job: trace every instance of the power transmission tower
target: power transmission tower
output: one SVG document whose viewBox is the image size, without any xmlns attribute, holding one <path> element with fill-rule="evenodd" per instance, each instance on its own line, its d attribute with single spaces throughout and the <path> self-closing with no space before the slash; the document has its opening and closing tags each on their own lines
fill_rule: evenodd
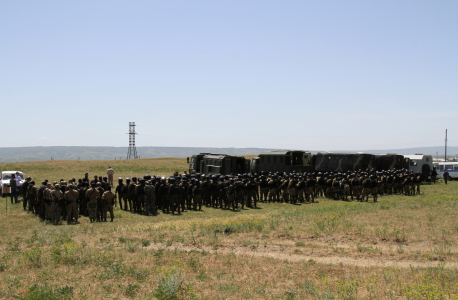
<svg viewBox="0 0 458 300">
<path fill-rule="evenodd" d="M 129 147 L 127 155 L 127 160 L 132 159 L 136 159 L 138 158 L 135 144 L 135 135 L 137 135 L 137 133 L 135 131 L 135 122 L 129 122 Z"/>
</svg>

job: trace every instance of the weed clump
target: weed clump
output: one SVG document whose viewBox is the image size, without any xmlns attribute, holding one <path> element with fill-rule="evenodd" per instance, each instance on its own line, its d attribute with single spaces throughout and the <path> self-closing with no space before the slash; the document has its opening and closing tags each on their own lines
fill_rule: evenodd
<svg viewBox="0 0 458 300">
<path fill-rule="evenodd" d="M 44 299 L 49 300 L 63 300 L 72 299 L 73 295 L 73 286 L 66 286 L 53 289 L 47 285 L 42 285 L 34 284 L 28 287 L 30 295 L 17 297 L 17 299 L 22 300 L 40 300 Z"/>
<path fill-rule="evenodd" d="M 54 245 L 51 250 L 52 257 L 53 259 L 56 263 L 60 263 L 68 265 L 73 265 L 77 264 L 80 260 L 80 256 L 78 255 L 81 251 L 82 250 L 82 246 L 72 241 L 72 242 L 65 243 L 61 245 L 59 244 Z"/>
<path fill-rule="evenodd" d="M 142 239 L 142 245 L 143 247 L 147 247 L 151 244 L 150 240 Z"/>
<path fill-rule="evenodd" d="M 305 247 L 306 246 L 304 242 L 297 242 L 294 244 L 298 247 Z"/>
<path fill-rule="evenodd" d="M 36 247 L 28 250 L 25 250 L 22 254 L 22 258 L 27 261 L 31 263 L 32 265 L 37 267 L 40 266 L 41 262 L 41 257 L 42 251 L 40 248 Z"/>
<path fill-rule="evenodd" d="M 4 263 L 0 263 L 0 272 L 2 272 L 8 269 L 9 268 L 8 265 L 7 265 Z"/>
<path fill-rule="evenodd" d="M 171 269 L 170 270 L 164 269 L 164 273 L 159 280 L 159 284 L 157 288 L 153 291 L 153 296 L 160 300 L 169 300 L 178 299 L 179 294 L 184 290 L 184 281 L 185 277 L 181 270 Z"/>
</svg>

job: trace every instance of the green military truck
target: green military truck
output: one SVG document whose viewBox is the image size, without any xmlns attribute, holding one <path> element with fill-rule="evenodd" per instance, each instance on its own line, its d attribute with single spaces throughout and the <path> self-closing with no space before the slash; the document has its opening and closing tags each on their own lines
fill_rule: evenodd
<svg viewBox="0 0 458 300">
<path fill-rule="evenodd" d="M 206 155 L 210 155 L 212 153 L 202 153 L 198 154 L 192 155 L 189 163 L 189 172 L 190 174 L 195 173 L 201 173 L 201 162 L 204 156 Z"/>
<path fill-rule="evenodd" d="M 317 172 L 339 172 L 356 171 L 360 169 L 363 170 L 375 168 L 375 156 L 371 154 L 363 153 L 340 153 L 324 152 L 313 155 L 312 162 Z"/>
<path fill-rule="evenodd" d="M 287 151 L 272 151 L 262 152 L 258 157 L 254 157 L 251 164 L 251 173 L 254 174 L 264 172 L 277 172 L 284 173 L 282 172 L 290 173 L 294 171 L 298 173 L 302 173 L 306 172 L 311 173 L 315 170 L 312 164 L 311 152 L 286 150 Z"/>
<path fill-rule="evenodd" d="M 408 167 L 408 164 L 405 164 L 405 159 L 403 155 L 398 155 L 393 153 L 389 153 L 387 154 L 373 155 L 375 156 L 375 160 L 376 170 L 379 171 L 398 169 L 400 169 Z"/>
<path fill-rule="evenodd" d="M 234 156 L 223 154 L 219 154 L 202 153 L 191 156 L 189 171 L 191 173 L 214 174 L 228 175 L 229 174 L 238 174 L 249 173 L 250 169 L 250 160 L 246 159 L 243 157 Z"/>
</svg>

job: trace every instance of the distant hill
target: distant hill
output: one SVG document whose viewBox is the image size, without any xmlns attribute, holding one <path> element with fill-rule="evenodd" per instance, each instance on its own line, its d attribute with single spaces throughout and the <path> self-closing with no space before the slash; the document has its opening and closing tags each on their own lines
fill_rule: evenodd
<svg viewBox="0 0 458 300">
<path fill-rule="evenodd" d="M 352 153 L 353 152 L 363 152 L 373 154 L 378 154 L 393 153 L 406 155 L 407 154 L 411 154 L 420 153 L 426 155 L 433 155 L 435 158 L 437 153 L 439 157 L 444 157 L 444 146 L 436 146 L 434 147 L 427 147 L 409 148 L 399 149 L 377 150 L 372 150 L 350 151 L 334 151 L 336 152 L 340 152 L 344 153 L 348 152 Z M 458 147 L 447 147 L 447 156 L 449 157 L 454 156 L 458 154 Z"/>
<path fill-rule="evenodd" d="M 57 160 L 105 160 L 126 159 L 128 147 L 94 147 L 86 146 L 82 147 L 76 146 L 52 146 L 50 147 L 16 147 L 0 148 L 0 162 L 33 161 L 43 161 L 52 159 Z M 178 157 L 177 158 L 189 157 L 197 153 L 219 153 L 233 155 L 255 155 L 265 151 L 270 151 L 276 149 L 248 148 L 208 148 L 186 147 L 137 147 L 137 154 L 142 158 Z"/>
<path fill-rule="evenodd" d="M 44 161 L 52 159 L 59 160 L 105 160 L 126 159 L 127 151 L 127 147 L 106 147 L 52 146 L 50 147 L 16 147 L 0 148 L 0 162 L 33 161 Z M 253 148 L 216 148 L 182 147 L 137 147 L 137 153 L 142 158 L 178 157 L 177 158 L 189 157 L 194 154 L 203 152 L 212 153 L 217 153 L 233 155 L 256 155 L 265 151 L 279 150 L 277 149 Z M 384 150 L 365 150 L 357 151 L 353 150 L 343 151 L 333 151 L 336 152 L 363 152 L 376 154 L 385 153 L 412 154 L 419 153 L 431 155 L 435 156 L 437 151 L 440 157 L 444 155 L 444 147 L 428 147 Z M 450 156 L 455 156 L 458 152 L 458 147 L 448 147 L 448 152 Z M 306 150 L 316 154 L 317 151 Z"/>
</svg>

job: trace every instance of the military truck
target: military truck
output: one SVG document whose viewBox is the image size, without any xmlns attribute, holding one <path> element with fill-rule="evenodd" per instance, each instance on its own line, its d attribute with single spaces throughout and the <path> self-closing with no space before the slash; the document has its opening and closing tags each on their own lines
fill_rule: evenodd
<svg viewBox="0 0 458 300">
<path fill-rule="evenodd" d="M 252 174 L 264 172 L 282 172 L 290 173 L 293 171 L 300 173 L 308 172 L 312 173 L 314 170 L 312 163 L 311 156 L 311 152 L 286 150 L 287 151 L 274 151 L 262 152 L 258 157 L 254 157 L 251 164 L 251 172 Z"/>
<path fill-rule="evenodd" d="M 250 160 L 246 159 L 243 157 L 234 156 L 223 154 L 208 154 L 204 155 L 200 162 L 200 173 L 207 174 L 219 174 L 223 175 L 234 174 L 241 174 L 250 172 Z"/>
<path fill-rule="evenodd" d="M 198 154 L 192 155 L 189 165 L 189 173 L 201 173 L 201 162 L 203 158 L 205 155 L 209 155 L 211 153 L 202 153 Z"/>
<path fill-rule="evenodd" d="M 374 155 L 375 157 L 375 165 L 376 165 L 375 169 L 378 171 L 400 169 L 407 167 L 409 165 L 405 165 L 405 159 L 403 155 L 398 155 L 394 153 L 388 153 L 386 154 Z"/>
<path fill-rule="evenodd" d="M 325 152 L 323 153 L 318 153 L 312 156 L 312 164 L 317 172 L 339 172 L 356 171 L 360 169 L 363 170 L 375 168 L 375 156 L 371 154 L 363 153 L 360 152 L 352 154 L 350 153 L 341 153 Z"/>
</svg>

